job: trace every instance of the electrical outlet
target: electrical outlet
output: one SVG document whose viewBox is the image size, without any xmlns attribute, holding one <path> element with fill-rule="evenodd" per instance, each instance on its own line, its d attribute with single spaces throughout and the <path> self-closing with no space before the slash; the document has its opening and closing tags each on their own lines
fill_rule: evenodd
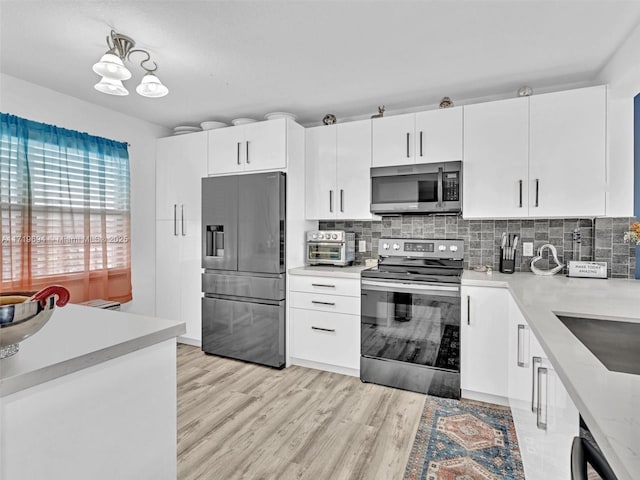
<svg viewBox="0 0 640 480">
<path fill-rule="evenodd" d="M 366 252 L 366 241 L 364 240 L 360 240 L 359 243 L 359 252 Z"/>
<path fill-rule="evenodd" d="M 523 245 L 523 251 L 522 255 L 525 257 L 529 257 L 533 256 L 533 242 L 524 242 Z"/>
</svg>

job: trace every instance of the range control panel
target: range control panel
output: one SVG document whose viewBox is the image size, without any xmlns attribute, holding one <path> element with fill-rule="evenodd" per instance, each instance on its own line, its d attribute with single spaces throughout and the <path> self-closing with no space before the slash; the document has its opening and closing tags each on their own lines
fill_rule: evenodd
<svg viewBox="0 0 640 480">
<path fill-rule="evenodd" d="M 397 256 L 427 258 L 450 259 L 461 260 L 464 256 L 464 240 L 436 239 L 416 239 L 380 238 L 378 246 L 378 253 L 382 256 Z"/>
</svg>

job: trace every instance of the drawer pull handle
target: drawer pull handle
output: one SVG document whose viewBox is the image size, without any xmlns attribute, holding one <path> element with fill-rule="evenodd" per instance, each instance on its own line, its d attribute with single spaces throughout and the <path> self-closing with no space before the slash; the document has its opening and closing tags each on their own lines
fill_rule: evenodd
<svg viewBox="0 0 640 480">
<path fill-rule="evenodd" d="M 328 302 L 318 301 L 312 300 L 311 303 L 316 304 L 324 305 L 335 306 L 335 303 L 333 302 Z"/>
<path fill-rule="evenodd" d="M 331 288 L 335 288 L 335 285 L 325 284 L 320 284 L 312 283 L 312 286 L 317 287 Z"/>
<path fill-rule="evenodd" d="M 517 347 L 517 367 L 528 368 L 529 365 L 523 357 L 524 357 L 523 353 L 524 337 L 526 326 L 522 324 L 518 324 Z"/>
<path fill-rule="evenodd" d="M 311 328 L 314 330 L 328 332 L 335 332 L 335 329 L 330 329 L 319 327 L 312 326 Z"/>
<path fill-rule="evenodd" d="M 536 404 L 536 397 L 540 398 L 535 394 L 540 387 L 536 383 L 537 371 L 536 364 L 542 364 L 542 358 L 537 356 L 533 356 L 531 362 L 533 367 L 532 374 L 532 412 L 537 413 L 540 404 Z"/>
</svg>

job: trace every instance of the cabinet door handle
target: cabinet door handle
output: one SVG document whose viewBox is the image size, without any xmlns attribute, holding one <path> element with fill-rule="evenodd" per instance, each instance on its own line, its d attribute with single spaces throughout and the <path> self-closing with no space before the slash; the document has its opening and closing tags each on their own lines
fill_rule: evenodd
<svg viewBox="0 0 640 480">
<path fill-rule="evenodd" d="M 539 179 L 535 179 L 535 207 L 539 207 Z"/>
<path fill-rule="evenodd" d="M 342 188 L 340 191 L 340 211 L 343 212 L 344 212 L 344 191 Z"/>
<path fill-rule="evenodd" d="M 332 214 L 333 212 L 333 190 L 330 190 L 329 193 L 329 204 L 330 202 L 329 209 L 329 210 Z"/>
<path fill-rule="evenodd" d="M 534 356 L 532 358 L 532 404 L 531 408 L 534 413 L 538 411 L 538 405 L 536 405 L 536 379 L 537 373 L 536 364 L 541 363 L 543 358 Z M 538 387 L 539 389 L 539 384 Z"/>
<path fill-rule="evenodd" d="M 518 324 L 517 341 L 517 366 L 520 367 L 527 368 L 528 366 L 524 358 L 522 345 L 523 346 L 522 338 L 523 338 L 526 326 L 522 324 Z"/>
<path fill-rule="evenodd" d="M 523 181 L 521 178 L 519 181 L 519 208 L 522 208 L 523 206 L 523 197 L 522 199 L 523 191 Z"/>
<path fill-rule="evenodd" d="M 547 430 L 548 416 L 548 371 L 546 367 L 538 367 L 538 408 L 536 414 L 536 422 L 537 428 L 543 430 Z M 543 396 L 542 391 L 542 386 L 543 384 L 541 379 L 544 374 L 545 379 L 544 386 L 544 395 L 545 399 L 544 404 L 544 421 L 542 421 L 542 400 Z"/>
<path fill-rule="evenodd" d="M 181 226 L 182 236 L 185 236 L 186 234 L 184 218 L 184 206 L 185 205 L 181 204 Z"/>
<path fill-rule="evenodd" d="M 237 165 L 241 165 L 240 156 L 241 142 L 237 142 Z"/>
<path fill-rule="evenodd" d="M 174 218 L 174 236 L 178 236 L 177 225 L 177 204 L 174 204 L 173 214 Z"/>
<path fill-rule="evenodd" d="M 246 164 L 248 164 L 250 163 L 249 156 L 249 141 L 246 141 Z"/>
<path fill-rule="evenodd" d="M 411 133 L 407 132 L 406 137 L 406 157 L 409 158 L 410 158 L 410 134 Z"/>
<path fill-rule="evenodd" d="M 314 330 L 318 331 L 331 332 L 335 332 L 335 329 L 331 329 L 319 327 L 313 326 L 311 328 Z"/>
<path fill-rule="evenodd" d="M 312 283 L 312 286 L 315 287 L 331 288 L 335 288 L 335 285 L 327 284 L 322 284 Z"/>
<path fill-rule="evenodd" d="M 322 305 L 335 306 L 335 303 L 333 302 L 328 302 L 318 301 L 312 300 L 311 303 L 316 304 Z"/>
<path fill-rule="evenodd" d="M 420 154 L 419 152 L 420 157 L 423 157 L 423 131 L 420 131 L 419 140 L 419 148 Z"/>
<path fill-rule="evenodd" d="M 470 311 L 470 295 L 467 295 L 467 324 L 469 325 L 471 324 L 470 321 L 471 316 Z"/>
</svg>

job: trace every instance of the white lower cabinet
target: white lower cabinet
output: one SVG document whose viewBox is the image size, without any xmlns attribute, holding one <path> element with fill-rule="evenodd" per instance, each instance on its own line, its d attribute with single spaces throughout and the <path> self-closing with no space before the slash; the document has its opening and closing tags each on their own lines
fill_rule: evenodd
<svg viewBox="0 0 640 480">
<path fill-rule="evenodd" d="M 509 298 L 509 345 L 508 368 L 509 401 L 519 442 L 525 473 L 527 480 L 547 479 L 570 480 L 570 455 L 572 439 L 578 435 L 579 416 L 578 411 L 521 312 L 513 298 Z"/>
<path fill-rule="evenodd" d="M 335 278 L 323 276 L 291 275 L 289 292 L 290 312 L 289 323 L 290 339 L 289 346 L 291 363 L 359 377 L 360 347 L 360 278 Z"/>
<path fill-rule="evenodd" d="M 476 287 L 465 286 L 461 287 L 461 353 L 460 376 L 462 397 L 503 404 L 507 404 L 508 389 L 507 384 L 507 331 L 509 291 L 502 288 Z"/>
</svg>

